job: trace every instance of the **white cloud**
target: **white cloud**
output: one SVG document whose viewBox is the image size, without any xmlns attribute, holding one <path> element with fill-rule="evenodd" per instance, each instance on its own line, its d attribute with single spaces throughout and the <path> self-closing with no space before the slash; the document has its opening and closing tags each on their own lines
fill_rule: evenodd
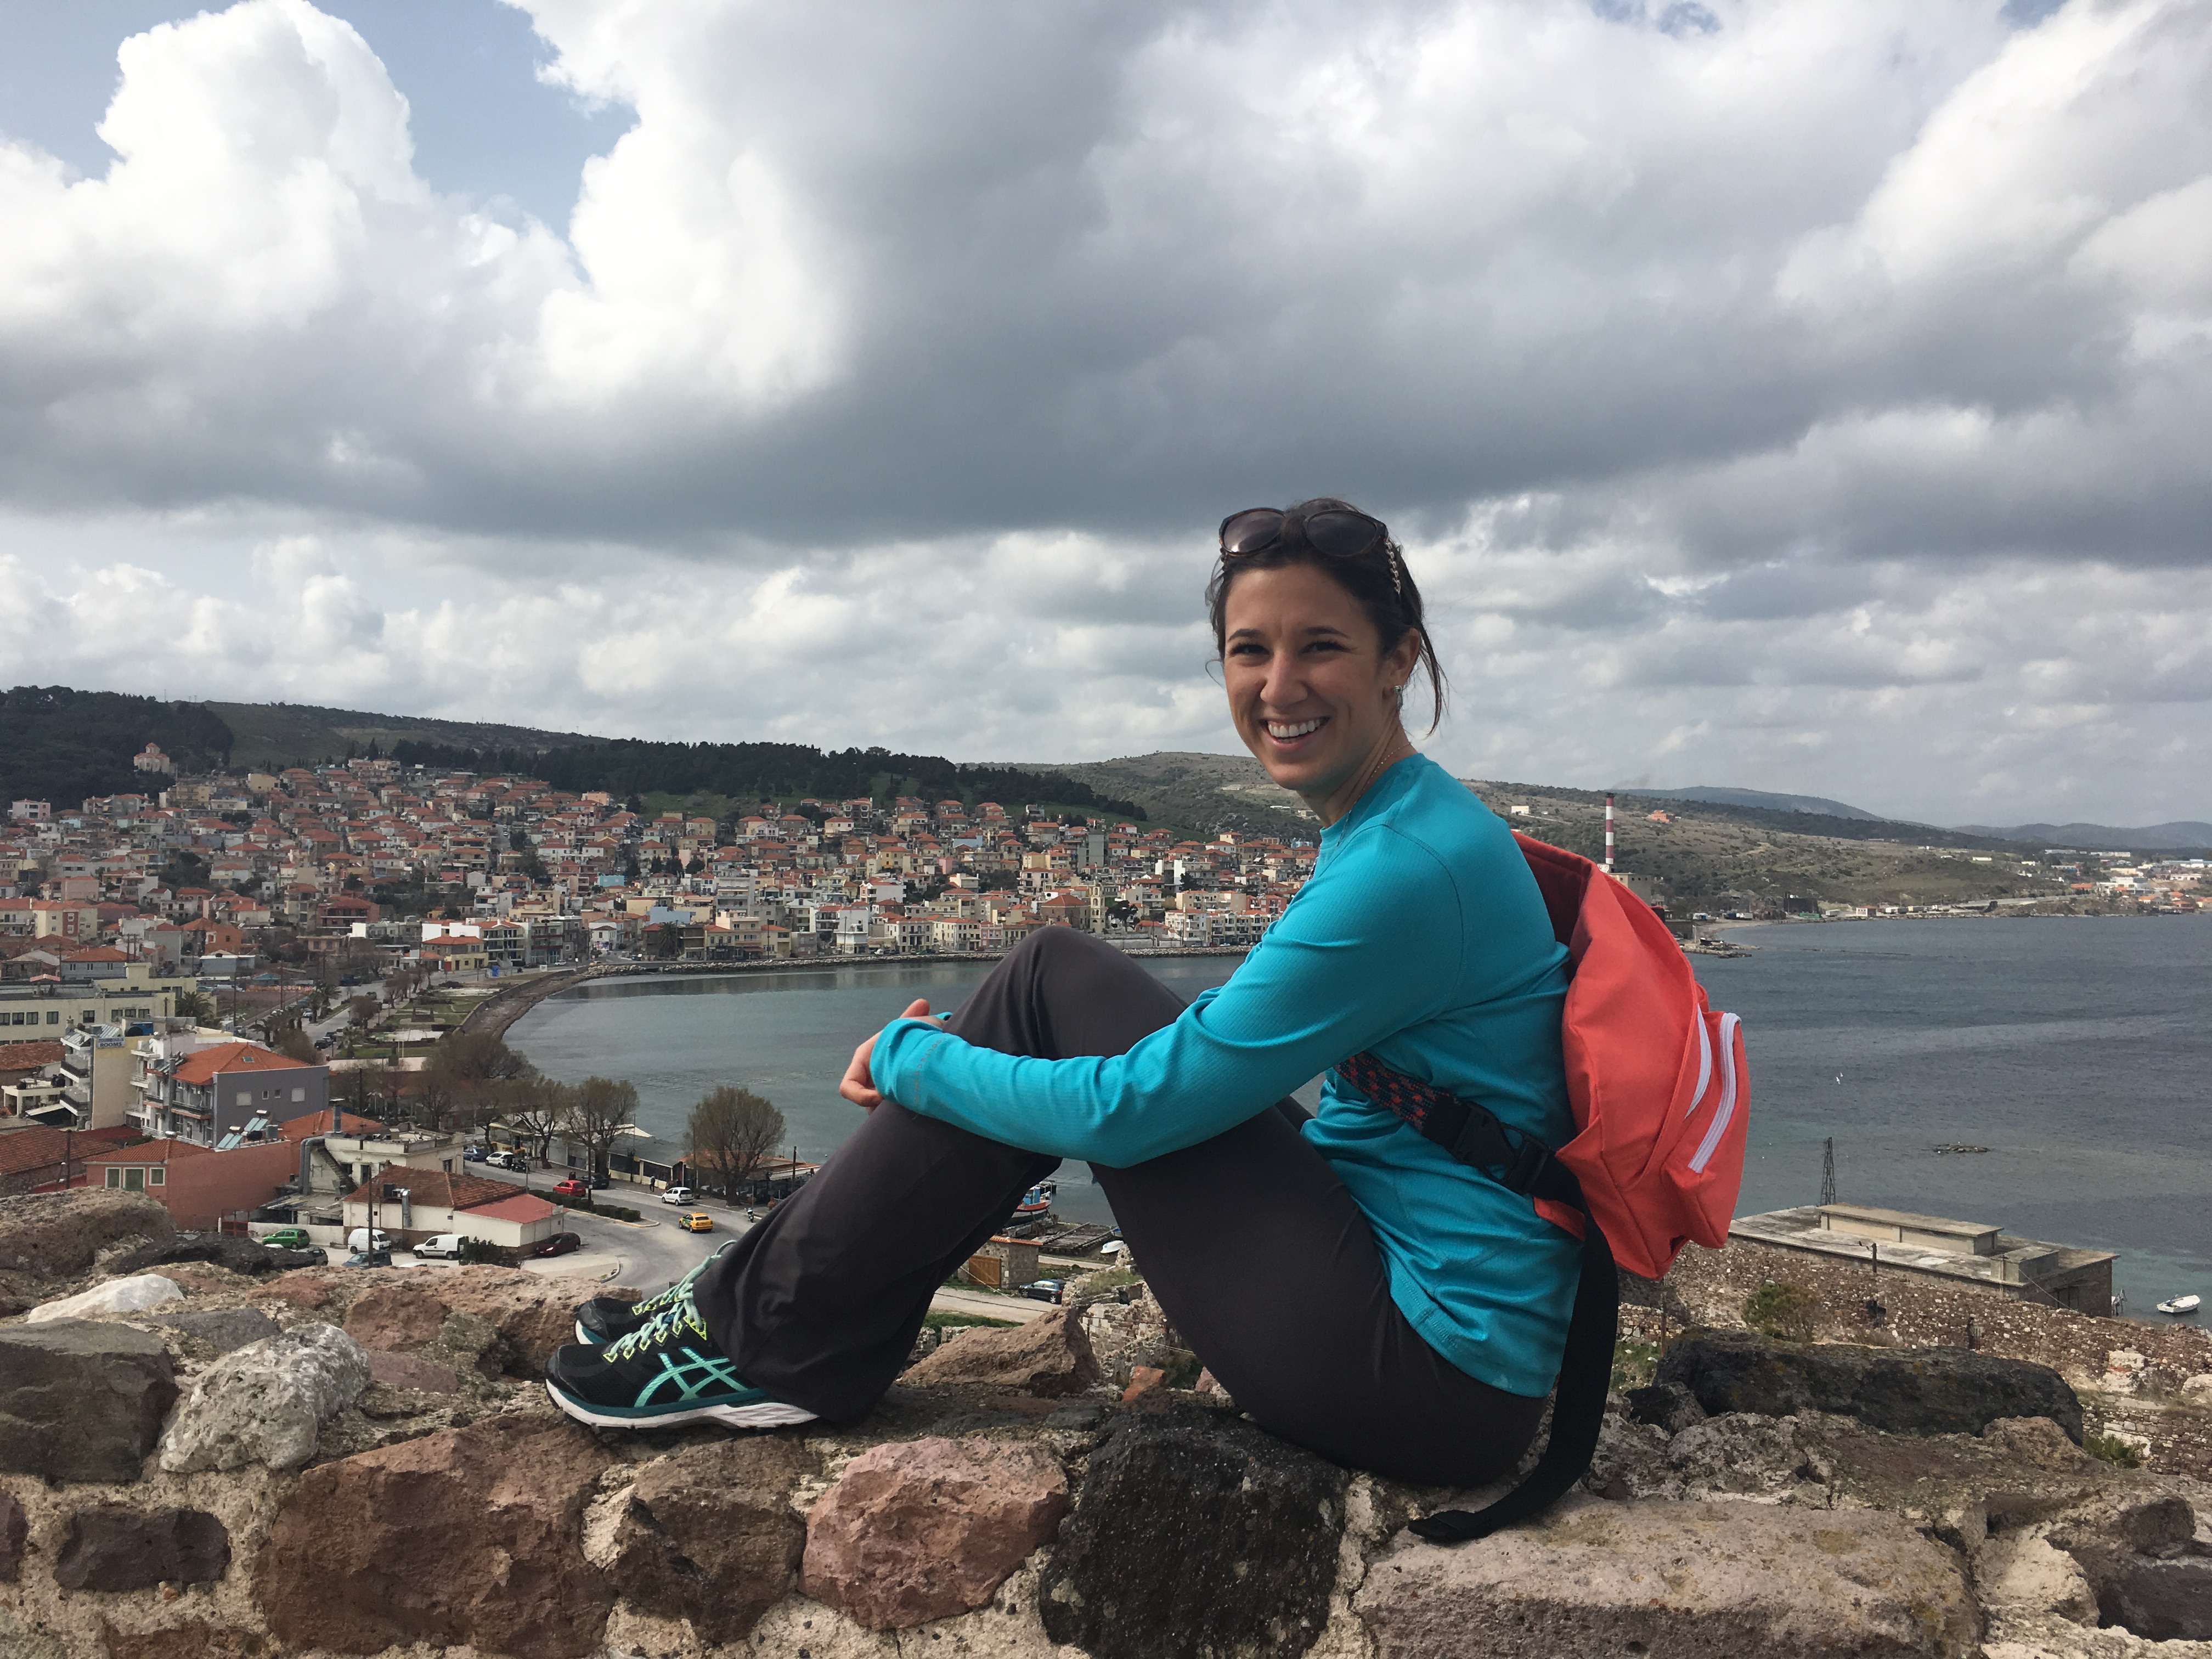
<svg viewBox="0 0 2212 1659">
<path fill-rule="evenodd" d="M 248 0 L 125 42 L 105 177 L 77 179 L 24 144 L 0 145 L 0 538 L 19 604 L 0 624 L 0 671 L 151 688 L 473 714 L 608 731 L 890 743 L 975 757 L 1226 745 L 1195 611 L 1209 527 L 1225 508 L 1331 489 L 1356 495 L 1407 531 L 1463 695 L 1438 751 L 1466 769 L 1594 783 L 1649 771 L 1837 795 L 1924 816 L 2065 813 L 2067 793 L 2113 817 L 2205 815 L 2187 763 L 2212 684 L 2203 648 L 2212 486 L 2212 15 L 2185 0 L 2075 0 L 2031 29 L 2008 29 L 1994 4 L 1740 0 L 1705 9 L 1540 0 L 1059 8 L 736 7 L 707 0 L 525 0 L 565 88 L 635 112 L 629 131 L 585 169 L 566 234 L 434 192 L 414 172 L 404 96 L 356 32 L 303 0 Z"/>
</svg>

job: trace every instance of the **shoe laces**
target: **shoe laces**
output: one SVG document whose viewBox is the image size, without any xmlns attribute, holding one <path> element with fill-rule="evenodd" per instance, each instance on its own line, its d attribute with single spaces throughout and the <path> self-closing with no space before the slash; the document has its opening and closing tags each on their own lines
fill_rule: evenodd
<svg viewBox="0 0 2212 1659">
<path fill-rule="evenodd" d="M 699 1326 L 695 1311 L 687 1299 L 655 1315 L 638 1328 L 616 1340 L 602 1351 L 610 1360 L 617 1361 L 626 1360 L 674 1335 L 681 1328 L 699 1329 Z"/>
</svg>

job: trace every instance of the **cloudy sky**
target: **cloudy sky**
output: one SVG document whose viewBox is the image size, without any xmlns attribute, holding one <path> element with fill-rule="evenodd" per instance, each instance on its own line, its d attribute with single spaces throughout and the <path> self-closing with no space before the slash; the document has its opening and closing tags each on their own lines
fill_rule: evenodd
<svg viewBox="0 0 2212 1659">
<path fill-rule="evenodd" d="M 2212 9 L 2199 0 L 1467 0 L 1467 3 L 793 3 L 706 0 L 248 0 L 216 12 L 152 0 L 0 1 L 0 677 L 185 696 L 295 701 L 648 736 L 887 744 L 968 758 L 1093 758 L 1166 748 L 1233 749 L 1197 610 L 1215 521 L 1235 507 L 1337 492 L 1392 520 L 1427 589 L 1456 705 L 1430 750 L 1462 775 L 1581 785 L 1717 783 L 1821 793 L 1932 821 L 2212 817 Z"/>
</svg>

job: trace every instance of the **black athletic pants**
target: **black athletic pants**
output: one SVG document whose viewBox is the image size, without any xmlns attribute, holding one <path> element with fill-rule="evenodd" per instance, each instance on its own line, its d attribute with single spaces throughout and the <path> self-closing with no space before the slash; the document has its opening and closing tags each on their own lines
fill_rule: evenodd
<svg viewBox="0 0 2212 1659">
<path fill-rule="evenodd" d="M 1269 1431 L 1343 1464 L 1424 1484 L 1476 1485 L 1509 1471 L 1532 1437 L 1543 1402 L 1499 1390 L 1458 1371 L 1426 1345 L 1390 1299 L 1386 1267 L 1362 1212 L 1293 1125 L 1305 1115 L 1287 1101 L 1206 1141 L 1133 1167 L 1096 1170 L 1150 1287 L 1176 1328 L 1243 1408 Z M 836 1422 L 863 1417 L 902 1368 L 934 1291 L 1004 1224 L 1026 1189 L 1055 1169 L 1058 1159 L 1006 1146 L 885 1102 L 793 1198 L 718 1258 L 696 1284 L 695 1297 L 712 1336 L 751 1384 Z M 1180 1014 L 1182 1001 L 1122 953 L 1086 934 L 1055 927 L 1037 931 L 1006 957 L 951 1019 L 951 1029 L 969 1042 L 1046 1059 L 1117 1054 Z"/>
</svg>

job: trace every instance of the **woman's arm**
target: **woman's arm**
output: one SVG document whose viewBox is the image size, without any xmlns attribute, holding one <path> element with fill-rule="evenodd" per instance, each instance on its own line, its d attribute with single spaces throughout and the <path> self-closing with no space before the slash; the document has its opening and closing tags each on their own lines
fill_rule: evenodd
<svg viewBox="0 0 2212 1659">
<path fill-rule="evenodd" d="M 1225 987 L 1118 1056 L 1044 1060 L 973 1046 L 928 1023 L 899 1020 L 880 1034 L 870 1060 L 874 1088 L 908 1108 L 1005 1143 L 1120 1168 L 1195 1144 L 1254 1115 L 1335 1062 L 1449 1006 L 1461 980 L 1465 927 L 1456 883 L 1433 853 L 1380 825 L 1342 852 L 1275 923 Z"/>
</svg>

